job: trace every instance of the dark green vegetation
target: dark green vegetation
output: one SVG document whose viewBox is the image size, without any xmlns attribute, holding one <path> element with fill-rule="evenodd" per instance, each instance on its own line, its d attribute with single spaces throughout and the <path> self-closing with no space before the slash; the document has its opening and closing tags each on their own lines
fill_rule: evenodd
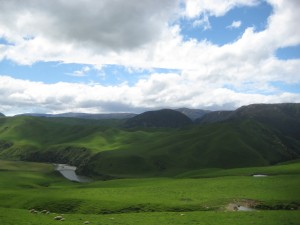
<svg viewBox="0 0 300 225">
<path fill-rule="evenodd" d="M 92 120 L 69 118 L 49 118 L 24 116 L 0 118 L 0 158 L 4 159 L 47 162 L 66 163 L 78 166 L 81 173 L 106 179 L 112 178 L 135 177 L 172 177 L 185 172 L 207 168 L 234 168 L 271 165 L 300 157 L 300 104 L 276 104 L 274 105 L 250 105 L 231 112 L 226 120 L 219 122 L 214 122 L 197 125 L 191 125 L 191 120 L 178 112 L 167 110 L 145 113 L 128 120 Z M 181 128 L 169 128 L 178 127 L 179 121 L 181 125 L 188 125 Z M 208 112 L 203 118 L 212 114 Z M 148 124 L 145 128 L 144 124 Z"/>
<path fill-rule="evenodd" d="M 15 224 L 46 225 L 62 223 L 53 219 L 56 215 L 62 215 L 66 219 L 63 223 L 68 225 L 81 224 L 85 221 L 91 221 L 91 224 L 162 224 L 166 225 L 179 224 L 189 224 L 218 225 L 229 224 L 252 225 L 299 224 L 300 216 L 299 210 L 300 202 L 299 188 L 300 184 L 300 162 L 296 161 L 281 165 L 258 168 L 230 169 L 231 170 L 217 169 L 199 170 L 179 175 L 178 178 L 159 178 L 121 179 L 106 181 L 98 181 L 83 184 L 67 181 L 54 171 L 52 165 L 48 164 L 21 162 L 0 161 L 0 224 L 11 225 Z M 232 211 L 227 207 L 231 202 L 243 205 L 250 204 L 258 210 L 250 212 L 238 212 Z M 49 210 L 52 214 L 32 214 L 27 210 L 32 208 L 39 210 Z M 256 178 L 249 175 L 258 173 L 272 175 L 267 177 Z"/>
<path fill-rule="evenodd" d="M 207 110 L 197 109 L 181 108 L 177 109 L 174 109 L 179 112 L 180 112 L 185 115 L 189 117 L 190 119 L 194 121 L 195 120 L 201 117 L 210 112 L 212 111 Z"/>
<path fill-rule="evenodd" d="M 145 112 L 141 114 L 127 120 L 125 124 L 125 127 L 131 128 L 135 128 L 135 127 L 139 128 L 143 127 L 144 128 L 178 128 L 187 126 L 192 124 L 192 120 L 190 118 L 183 114 L 174 110 L 167 109 L 163 109 L 163 110 Z"/>
<path fill-rule="evenodd" d="M 300 126 L 300 103 L 295 104 L 291 103 L 283 103 L 281 104 L 255 104 L 241 107 L 234 111 L 217 111 L 208 113 L 197 119 L 195 122 L 199 124 L 207 123 L 211 123 L 223 121 L 234 120 L 239 119 L 239 120 L 251 118 L 262 123 L 296 138 L 299 140 L 300 136 L 299 128 Z"/>
</svg>

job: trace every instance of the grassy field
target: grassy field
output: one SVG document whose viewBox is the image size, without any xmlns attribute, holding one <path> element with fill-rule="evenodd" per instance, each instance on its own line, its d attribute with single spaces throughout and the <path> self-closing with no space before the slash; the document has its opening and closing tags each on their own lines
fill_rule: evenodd
<svg viewBox="0 0 300 225">
<path fill-rule="evenodd" d="M 13 224 L 48 225 L 60 223 L 52 218 L 63 213 L 66 220 L 62 224 L 81 224 L 85 221 L 91 221 L 91 224 L 181 224 L 205 224 L 209 225 L 228 224 L 262 224 L 299 224 L 300 218 L 300 210 L 294 210 L 300 207 L 300 163 L 296 161 L 287 164 L 269 167 L 233 169 L 228 170 L 214 169 L 199 170 L 182 174 L 176 178 L 158 178 L 124 179 L 105 181 L 97 181 L 81 184 L 68 181 L 61 177 L 50 164 L 0 161 L 0 224 L 7 225 Z M 248 212 L 238 212 L 226 210 L 229 203 L 243 204 L 252 201 L 259 210 Z M 31 208 L 39 210 L 45 209 L 51 211 L 51 214 L 32 214 L 27 211 Z M 259 173 L 271 175 L 267 177 L 255 178 L 250 175 Z"/>
<path fill-rule="evenodd" d="M 287 211 L 270 211 L 248 212 L 187 212 L 183 213 L 165 212 L 143 213 L 134 213 L 118 214 L 104 215 L 82 214 L 64 214 L 65 221 L 62 222 L 53 220 L 54 214 L 46 215 L 40 214 L 34 215 L 25 210 L 15 209 L 4 209 L 0 208 L 0 220 L 1 224 L 10 225 L 17 225 L 15 224 L 24 225 L 54 225 L 58 224 L 71 225 L 78 225 L 82 224 L 86 221 L 90 221 L 90 224 L 101 225 L 113 225 L 111 224 L 126 225 L 138 224 L 147 225 L 195 225 L 225 225 L 223 224 L 239 225 L 299 225 L 300 217 L 300 213 L 296 211 L 291 212 Z"/>
</svg>

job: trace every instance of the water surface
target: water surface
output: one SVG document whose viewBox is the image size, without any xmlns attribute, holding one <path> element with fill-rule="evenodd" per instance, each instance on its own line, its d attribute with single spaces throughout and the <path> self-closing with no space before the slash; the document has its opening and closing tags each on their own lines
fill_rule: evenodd
<svg viewBox="0 0 300 225">
<path fill-rule="evenodd" d="M 81 182 L 90 182 L 91 180 L 91 179 L 86 177 L 77 175 L 75 171 L 76 171 L 77 168 L 75 166 L 71 166 L 67 164 L 54 164 L 55 168 L 55 170 L 59 171 L 65 178 L 72 181 Z"/>
</svg>

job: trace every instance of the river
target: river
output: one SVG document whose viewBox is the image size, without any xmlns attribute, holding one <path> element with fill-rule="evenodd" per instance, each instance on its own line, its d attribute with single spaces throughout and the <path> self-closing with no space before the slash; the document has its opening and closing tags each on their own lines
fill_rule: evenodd
<svg viewBox="0 0 300 225">
<path fill-rule="evenodd" d="M 75 166 L 71 166 L 67 164 L 54 164 L 55 168 L 55 170 L 59 171 L 65 178 L 71 181 L 82 182 L 80 183 L 87 182 L 91 182 L 91 179 L 87 177 L 77 175 L 75 172 L 77 168 Z"/>
</svg>

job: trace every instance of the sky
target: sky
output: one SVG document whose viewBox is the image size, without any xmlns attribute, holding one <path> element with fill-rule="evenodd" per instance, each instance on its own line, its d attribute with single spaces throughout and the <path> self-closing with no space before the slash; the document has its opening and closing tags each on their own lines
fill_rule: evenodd
<svg viewBox="0 0 300 225">
<path fill-rule="evenodd" d="M 25 113 L 54 113 L 73 112 L 96 113 L 125 112 L 141 112 L 154 109 L 183 107 L 214 110 L 228 110 L 254 103 L 300 102 L 300 0 L 122 0 L 50 0 L 0 0 L 0 111 L 8 116 Z"/>
</svg>

